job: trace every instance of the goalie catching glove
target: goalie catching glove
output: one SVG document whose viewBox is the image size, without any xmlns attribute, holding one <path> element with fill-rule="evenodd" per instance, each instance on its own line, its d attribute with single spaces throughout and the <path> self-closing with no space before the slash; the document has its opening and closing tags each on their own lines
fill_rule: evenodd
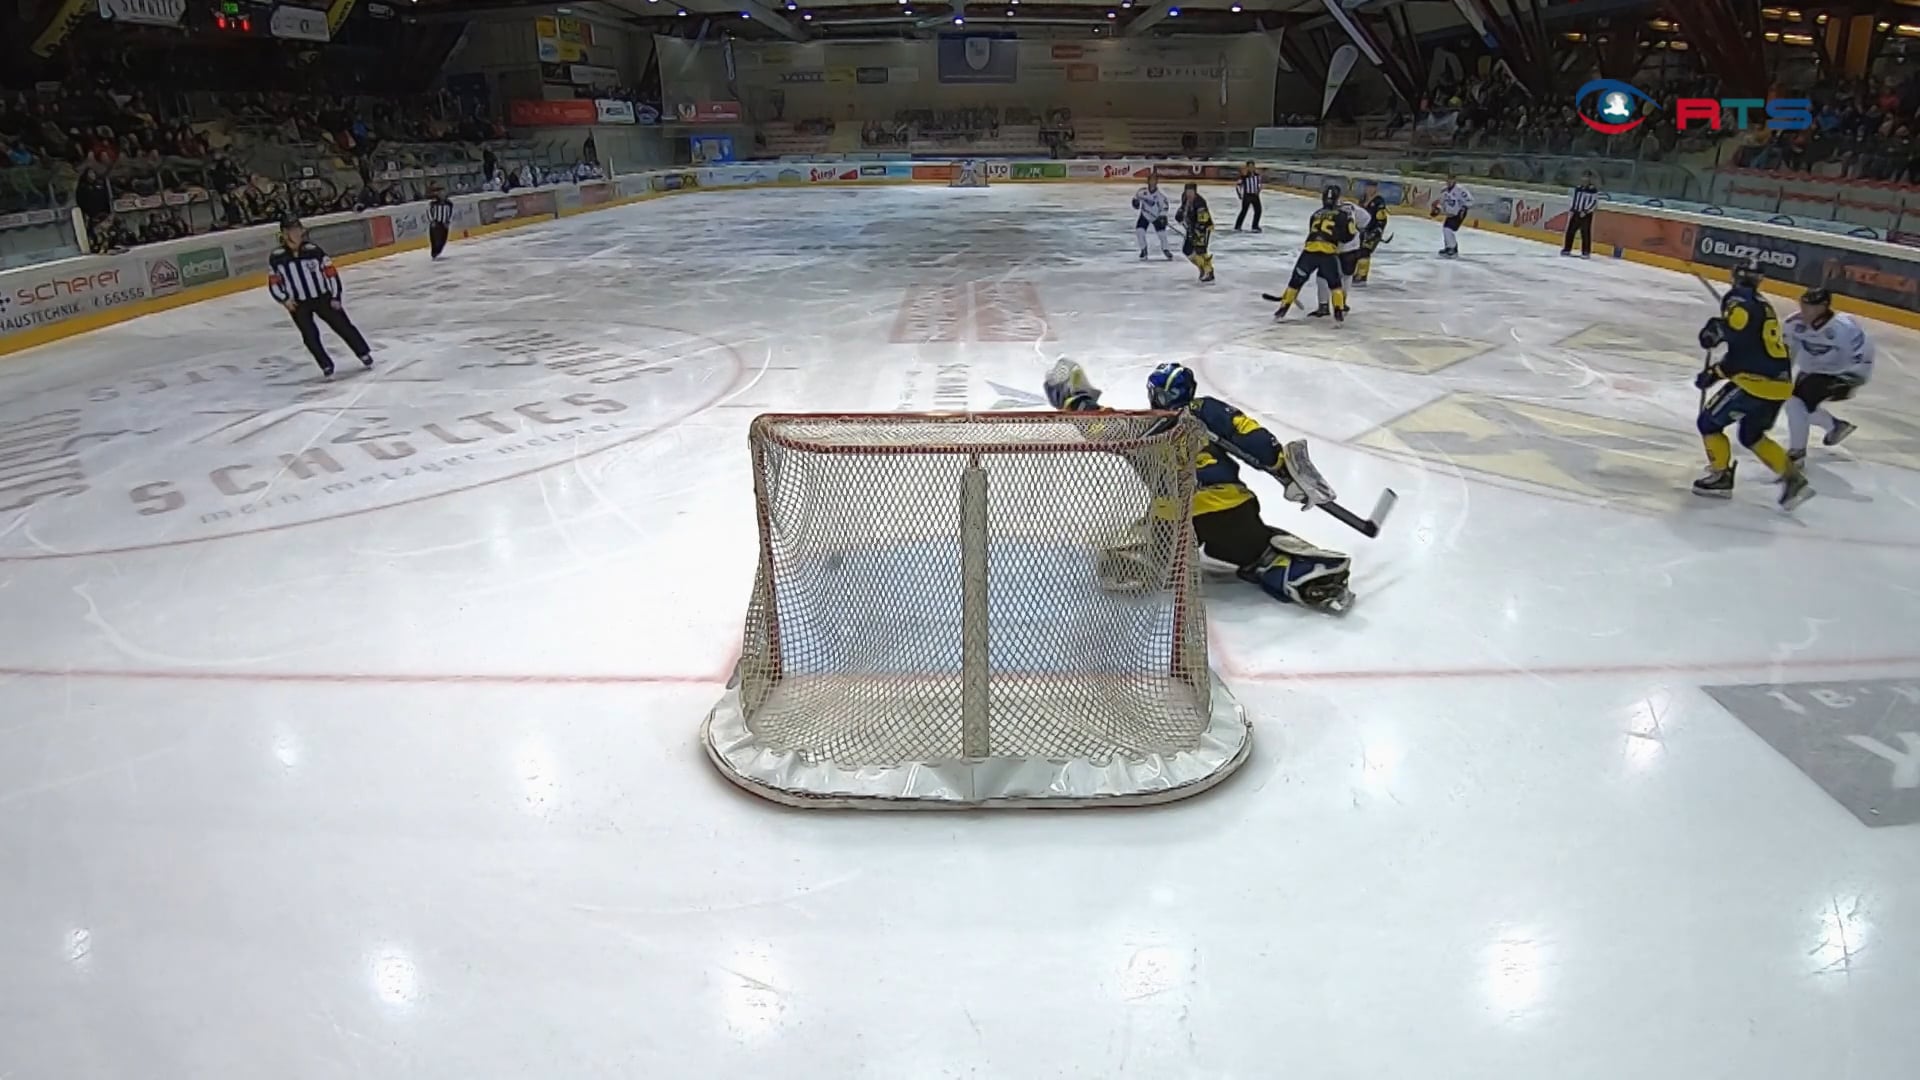
<svg viewBox="0 0 1920 1080">
<path fill-rule="evenodd" d="M 1098 408 L 1101 391 L 1093 385 L 1081 365 L 1065 357 L 1060 357 L 1048 372 L 1043 383 L 1048 402 L 1056 409 L 1063 411 L 1085 411 Z"/>
<path fill-rule="evenodd" d="M 1280 461 L 1270 472 L 1284 483 L 1284 497 L 1305 509 L 1334 501 L 1337 497 L 1330 485 L 1312 463 L 1305 440 L 1295 440 L 1285 444 Z"/>
</svg>

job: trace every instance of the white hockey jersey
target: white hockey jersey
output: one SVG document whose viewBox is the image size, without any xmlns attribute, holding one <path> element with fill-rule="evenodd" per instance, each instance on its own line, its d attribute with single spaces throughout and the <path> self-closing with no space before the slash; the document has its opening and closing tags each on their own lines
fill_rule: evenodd
<svg viewBox="0 0 1920 1080">
<path fill-rule="evenodd" d="M 1473 205 L 1473 198 L 1469 190 L 1463 186 L 1457 185 L 1443 190 L 1438 195 L 1436 201 L 1440 214 L 1446 217 L 1454 217 L 1465 213 Z"/>
<path fill-rule="evenodd" d="M 1153 190 L 1143 187 L 1138 190 L 1133 198 L 1133 205 L 1141 217 L 1150 223 L 1168 217 L 1169 207 L 1169 200 L 1164 190 Z"/>
<path fill-rule="evenodd" d="M 1360 236 L 1372 222 L 1372 215 L 1360 204 L 1351 200 L 1342 200 L 1339 205 L 1351 217 L 1354 233 L 1353 238 L 1339 245 L 1337 249 L 1341 253 L 1358 251 L 1361 245 Z"/>
<path fill-rule="evenodd" d="M 1784 327 L 1794 368 L 1801 374 L 1852 375 L 1864 380 L 1871 376 L 1874 348 L 1857 320 L 1845 313 L 1836 312 L 1816 329 L 1796 312 L 1788 317 Z"/>
</svg>

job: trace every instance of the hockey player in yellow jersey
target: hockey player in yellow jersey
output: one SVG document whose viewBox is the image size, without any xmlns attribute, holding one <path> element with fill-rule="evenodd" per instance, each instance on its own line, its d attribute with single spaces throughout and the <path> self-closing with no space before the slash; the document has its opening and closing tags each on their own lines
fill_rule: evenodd
<svg viewBox="0 0 1920 1080">
<path fill-rule="evenodd" d="M 1192 501 L 1192 537 L 1205 556 L 1234 566 L 1240 579 L 1256 585 L 1278 600 L 1332 613 L 1344 612 L 1351 604 L 1349 556 L 1317 547 L 1262 520 L 1258 499 L 1240 478 L 1241 461 L 1270 473 L 1283 483 L 1287 499 L 1308 506 L 1333 500 L 1334 494 L 1312 464 L 1303 439 L 1283 445 L 1263 426 L 1221 399 L 1198 395 L 1193 371 L 1175 362 L 1158 366 L 1148 378 L 1148 396 L 1153 408 L 1167 410 L 1204 427 L 1207 436 L 1194 463 L 1196 473 Z M 1044 386 L 1054 407 L 1070 411 L 1098 409 L 1100 393 L 1077 364 L 1063 359 L 1049 372 Z M 1128 548 L 1189 541 L 1156 532 L 1148 522 L 1131 543 L 1119 545 L 1102 553 L 1106 565 L 1099 573 L 1100 580 L 1122 585 Z"/>
<path fill-rule="evenodd" d="M 1762 277 L 1757 262 L 1750 261 L 1732 272 L 1732 285 L 1722 300 L 1721 313 L 1701 327 L 1698 343 L 1709 352 L 1709 361 L 1694 383 L 1703 391 L 1724 382 L 1703 404 L 1697 423 L 1708 459 L 1708 470 L 1692 485 L 1695 493 L 1706 497 L 1731 498 L 1735 469 L 1726 428 L 1737 425 L 1738 439 L 1780 478 L 1783 488 L 1778 504 L 1789 510 L 1814 495 L 1799 467 L 1768 434 L 1792 389 L 1790 355 L 1778 317 L 1769 302 L 1757 292 Z M 1718 361 L 1711 360 L 1712 349 L 1724 345 L 1725 352 Z"/>
<path fill-rule="evenodd" d="M 1176 221 L 1182 224 L 1185 230 L 1184 253 L 1200 272 L 1199 280 L 1203 283 L 1212 283 L 1215 279 L 1210 245 L 1214 229 L 1214 222 L 1205 198 L 1199 192 L 1196 183 L 1185 184 L 1180 206 L 1176 213 Z"/>
<path fill-rule="evenodd" d="M 1273 315 L 1276 321 L 1283 319 L 1298 297 L 1302 287 L 1317 274 L 1331 290 L 1332 314 L 1337 323 L 1345 320 L 1347 312 L 1347 296 L 1342 279 L 1338 250 L 1341 245 L 1355 239 L 1352 217 L 1340 205 L 1341 188 L 1329 184 L 1323 191 L 1323 206 L 1310 216 L 1303 250 L 1296 262 L 1288 287 L 1278 299 L 1280 305 Z"/>
<path fill-rule="evenodd" d="M 1376 194 L 1364 205 L 1370 216 L 1369 224 L 1361 231 L 1359 257 L 1356 263 L 1352 277 L 1354 284 L 1366 284 L 1369 279 L 1371 259 L 1375 251 L 1383 242 L 1388 219 L 1388 208 L 1385 198 Z"/>
</svg>

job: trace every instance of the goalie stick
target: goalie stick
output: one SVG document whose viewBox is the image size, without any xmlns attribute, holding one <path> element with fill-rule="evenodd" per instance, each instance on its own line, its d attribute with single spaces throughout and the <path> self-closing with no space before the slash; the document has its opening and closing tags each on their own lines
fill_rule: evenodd
<svg viewBox="0 0 1920 1080">
<path fill-rule="evenodd" d="M 1309 504 L 1302 509 L 1319 509 L 1368 538 L 1376 538 L 1397 501 L 1397 494 L 1390 488 L 1384 488 L 1377 498 L 1371 514 L 1364 519 L 1334 500 Z M 1278 477 L 1237 447 L 1223 440 L 1214 440 L 1215 444 L 1246 464 L 1261 472 Z"/>
</svg>

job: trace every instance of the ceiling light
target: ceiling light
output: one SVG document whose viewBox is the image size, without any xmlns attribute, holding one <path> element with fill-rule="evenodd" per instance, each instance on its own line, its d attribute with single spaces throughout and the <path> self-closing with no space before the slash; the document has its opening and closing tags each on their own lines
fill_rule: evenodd
<svg viewBox="0 0 1920 1080">
<path fill-rule="evenodd" d="M 1230 11 L 1233 13 L 1239 13 L 1243 11 L 1242 5 L 1236 3 L 1231 6 Z"/>
<path fill-rule="evenodd" d="M 751 12 L 743 11 L 740 13 L 741 19 L 751 19 L 752 17 L 750 13 Z"/>
<path fill-rule="evenodd" d="M 802 14 L 803 21 L 810 21 L 813 19 L 813 15 L 810 11 Z"/>
<path fill-rule="evenodd" d="M 1169 8 L 1168 17 L 1179 17 L 1180 13 L 1180 9 L 1176 7 L 1174 8 Z"/>
<path fill-rule="evenodd" d="M 786 9 L 790 11 L 797 10 L 797 3 L 793 2 L 793 0 L 790 0 L 786 5 Z"/>
<path fill-rule="evenodd" d="M 953 25 L 964 25 L 965 21 L 963 17 L 956 15 L 953 19 Z"/>
<path fill-rule="evenodd" d="M 1106 18 L 1111 20 L 1117 18 L 1117 13 L 1114 11 L 1107 11 L 1106 14 Z"/>
</svg>

